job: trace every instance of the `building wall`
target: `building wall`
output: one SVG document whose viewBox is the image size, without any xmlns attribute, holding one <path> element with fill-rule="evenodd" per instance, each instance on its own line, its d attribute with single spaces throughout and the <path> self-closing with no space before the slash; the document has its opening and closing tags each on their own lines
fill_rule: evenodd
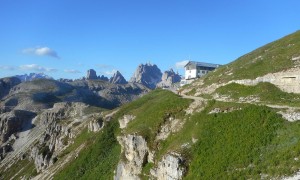
<svg viewBox="0 0 300 180">
<path fill-rule="evenodd" d="M 185 79 L 192 79 L 197 77 L 197 70 L 196 69 L 192 69 L 188 70 L 186 68 L 185 73 Z"/>
<path fill-rule="evenodd" d="M 185 77 L 186 81 L 188 79 L 193 79 L 204 76 L 205 75 L 209 72 L 215 69 L 215 68 L 210 67 L 198 66 L 194 65 L 196 64 L 191 64 L 185 67 Z"/>
</svg>

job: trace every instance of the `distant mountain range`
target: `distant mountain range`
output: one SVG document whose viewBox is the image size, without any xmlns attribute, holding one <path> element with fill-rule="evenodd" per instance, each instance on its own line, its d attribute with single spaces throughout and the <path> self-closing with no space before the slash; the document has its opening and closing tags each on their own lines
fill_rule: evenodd
<svg viewBox="0 0 300 180">
<path fill-rule="evenodd" d="M 103 75 L 101 76 L 97 76 L 96 70 L 92 69 L 87 70 L 87 76 L 80 79 L 85 80 L 98 80 L 107 81 L 114 84 L 126 84 L 129 82 L 132 83 L 138 83 L 143 85 L 151 89 L 155 89 L 157 87 L 169 87 L 174 83 L 180 82 L 181 78 L 179 74 L 174 72 L 172 68 L 168 71 L 163 72 L 159 69 L 157 65 L 148 63 L 144 64 L 140 64 L 137 68 L 130 80 L 127 82 L 123 75 L 118 71 L 110 78 L 107 77 Z M 21 82 L 25 82 L 32 81 L 38 79 L 48 79 L 53 80 L 54 78 L 43 73 L 29 73 L 31 74 L 18 75 L 14 76 L 21 80 Z M 71 82 L 74 80 L 61 78 L 57 81 L 64 82 Z"/>
<path fill-rule="evenodd" d="M 31 73 L 28 75 L 29 74 L 19 75 L 14 76 L 18 78 L 21 80 L 21 82 L 25 82 L 30 81 L 37 79 L 53 79 L 53 78 L 43 73 Z"/>
</svg>

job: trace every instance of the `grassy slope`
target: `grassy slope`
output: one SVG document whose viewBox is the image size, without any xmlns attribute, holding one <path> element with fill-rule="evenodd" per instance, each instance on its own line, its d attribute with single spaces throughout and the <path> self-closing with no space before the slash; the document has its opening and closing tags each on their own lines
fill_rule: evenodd
<svg viewBox="0 0 300 180">
<path fill-rule="evenodd" d="M 161 125 L 170 117 L 172 117 L 183 120 L 185 112 L 184 110 L 188 107 L 191 101 L 187 99 L 183 99 L 179 96 L 171 92 L 163 90 L 155 90 L 155 91 L 134 102 L 127 105 L 120 111 L 126 114 L 132 114 L 136 116 L 135 120 L 129 123 L 125 131 L 126 134 L 138 133 L 147 139 L 148 143 L 150 143 L 150 147 L 154 148 L 153 144 L 156 134 L 159 130 Z"/>
<path fill-rule="evenodd" d="M 296 122 L 292 123 L 285 121 L 274 111 L 268 107 L 245 104 L 228 103 L 211 101 L 203 112 L 185 117 L 183 111 L 189 104 L 191 100 L 183 99 L 168 91 L 156 90 L 135 101 L 121 107 L 119 111 L 111 122 L 100 133 L 89 133 L 85 131 L 76 139 L 74 144 L 67 149 L 66 153 L 72 151 L 82 143 L 86 143 L 85 147 L 76 159 L 71 162 L 60 172 L 55 177 L 55 179 L 112 179 L 114 171 L 120 158 L 120 146 L 116 140 L 116 136 L 120 135 L 119 125 L 117 120 L 125 114 L 131 114 L 136 116 L 136 119 L 128 124 L 128 128 L 122 133 L 137 133 L 143 135 L 156 151 L 156 162 L 163 155 L 171 151 L 177 151 L 183 153 L 186 159 L 186 165 L 189 167 L 185 179 L 238 179 L 242 177 L 256 179 L 260 178 L 262 173 L 274 177 L 291 174 L 299 169 L 300 165 L 300 161 L 295 160 L 295 158 L 300 158 L 300 123 Z M 160 142 L 158 146 L 154 146 L 153 141 L 160 126 L 169 116 L 175 116 L 187 120 L 182 130 L 169 136 L 166 141 Z M 207 114 L 213 109 L 217 107 L 223 109 L 234 108 L 243 110 L 237 110 L 229 113 Z M 149 171 L 153 164 L 146 164 L 143 170 L 144 174 L 149 174 Z M 192 142 L 192 138 L 199 140 L 194 144 Z"/>
<path fill-rule="evenodd" d="M 203 112 L 192 115 L 187 121 L 182 130 L 177 133 L 171 135 L 166 141 L 160 142 L 159 148 L 155 150 L 157 154 L 156 159 L 159 160 L 163 154 L 172 151 L 176 151 L 182 153 L 187 160 L 185 165 L 189 165 L 186 179 L 222 179 L 246 177 L 249 178 L 260 178 L 261 174 L 268 174 L 269 176 L 276 177 L 294 173 L 300 166 L 300 162 L 293 159 L 300 157 L 300 123 L 291 123 L 284 120 L 274 111 L 268 107 L 245 104 L 218 102 L 212 101 Z M 158 91 L 124 107 L 120 112 L 123 114 L 127 113 L 137 115 L 137 118 L 129 124 L 125 132 L 128 133 L 136 132 L 142 134 L 151 143 L 155 136 L 159 124 L 163 122 L 164 113 L 160 113 L 156 108 L 167 110 L 172 107 L 176 110 L 175 103 L 186 106 L 184 100 L 176 97 L 176 95 L 161 91 Z M 242 110 L 237 110 L 230 113 L 208 114 L 212 109 L 217 107 L 223 109 L 233 108 L 237 109 L 242 108 Z M 143 172 L 147 174 L 150 168 L 154 164 L 147 164 L 144 168 Z M 192 138 L 198 139 L 196 144 L 192 145 Z M 155 105 L 167 101 L 160 107 Z M 263 84 L 267 88 L 269 84 Z M 167 102 L 177 101 L 169 104 Z"/>
<path fill-rule="evenodd" d="M 111 122 L 106 126 L 102 132 L 96 134 L 84 132 L 78 137 L 74 144 L 67 149 L 66 153 L 72 151 L 82 143 L 85 142 L 87 143 L 86 147 L 82 150 L 77 159 L 70 163 L 60 172 L 55 177 L 55 179 L 111 179 L 120 157 L 120 146 L 116 140 L 116 138 L 120 133 L 118 122 L 117 120 L 125 114 L 131 114 L 136 116 L 136 120 L 130 124 L 126 130 L 126 133 L 136 132 L 144 136 L 150 142 L 154 140 L 155 134 L 160 126 L 162 124 L 166 117 L 173 116 L 183 116 L 183 111 L 189 104 L 190 100 L 180 98 L 180 97 L 170 92 L 161 90 L 156 90 L 135 101 L 122 106 Z"/>
<path fill-rule="evenodd" d="M 117 130 L 118 126 L 118 121 L 114 120 L 107 125 L 101 132 L 95 134 L 93 133 L 88 133 L 86 129 L 77 139 L 73 147 L 72 146 L 66 151 L 72 151 L 73 148 L 80 145 L 82 143 L 86 143 L 85 147 L 79 154 L 78 158 L 69 163 L 62 171 L 55 175 L 54 179 L 112 179 L 114 170 L 119 160 L 119 156 L 121 149 L 116 139 L 115 134 Z"/>
<path fill-rule="evenodd" d="M 259 83 L 258 85 L 254 86 L 247 86 L 234 83 L 232 83 L 225 86 L 221 87 L 216 90 L 216 94 L 217 93 L 221 95 L 228 95 L 232 98 L 238 101 L 239 97 L 245 97 L 249 96 L 254 95 L 259 97 L 261 102 L 265 103 L 283 105 L 296 106 L 300 106 L 300 94 L 288 93 L 282 91 L 274 85 L 270 83 Z"/>
<path fill-rule="evenodd" d="M 9 179 L 13 177 L 15 178 L 13 179 L 21 179 L 21 177 L 23 177 L 27 179 L 30 179 L 30 177 L 33 177 L 38 174 L 37 173 L 33 162 L 26 159 L 22 160 L 19 160 L 9 168 L 9 169 L 4 172 L 1 170 L 0 171 L 0 179 Z"/>
<path fill-rule="evenodd" d="M 188 160 L 190 164 L 186 179 L 238 179 L 242 177 L 256 179 L 260 178 L 261 173 L 275 177 L 293 173 L 300 167 L 300 162 L 293 159 L 300 156 L 300 123 L 290 123 L 285 121 L 274 111 L 267 107 L 244 104 L 242 110 L 234 111 L 230 113 L 208 114 L 209 111 L 215 107 L 223 107 L 227 105 L 229 107 L 240 106 L 229 103 L 218 103 L 211 102 L 204 112 L 193 115 L 185 125 L 184 129 L 179 133 L 170 138 L 174 141 L 191 142 L 192 137 L 198 140 L 187 153 Z M 168 144 L 174 144 L 173 141 Z"/>
<path fill-rule="evenodd" d="M 208 74 L 204 79 L 206 85 L 219 82 L 227 82 L 234 79 L 253 79 L 257 77 L 262 76 L 269 73 L 277 72 L 288 69 L 294 66 L 293 61 L 290 61 L 294 55 L 295 57 L 300 56 L 300 30 L 294 33 L 257 49 L 247 54 L 228 64 L 223 66 L 217 70 L 213 73 Z M 229 75 L 230 72 L 233 75 Z"/>
<path fill-rule="evenodd" d="M 245 104 L 228 103 L 211 101 L 203 112 L 195 114 L 187 118 L 186 122 L 182 130 L 169 136 L 166 141 L 160 142 L 158 147 L 152 146 L 156 151 L 156 160 L 160 160 L 161 156 L 171 151 L 176 151 L 181 153 L 185 156 L 188 169 L 185 179 L 238 179 L 242 177 L 257 179 L 261 177 L 261 174 L 267 174 L 271 177 L 275 177 L 292 174 L 298 170 L 300 166 L 300 161 L 296 161 L 295 158 L 300 158 L 300 122 L 291 123 L 284 120 L 274 111 L 268 107 Z M 68 178 L 79 179 L 111 179 L 120 156 L 120 148 L 115 138 L 119 133 L 117 119 L 121 117 L 125 114 L 131 114 L 137 116 L 135 120 L 129 123 L 128 128 L 122 133 L 131 133 L 135 132 L 144 136 L 150 145 L 154 138 L 159 127 L 170 114 L 183 118 L 182 109 L 189 104 L 189 100 L 183 99 L 169 92 L 159 90 L 151 93 L 138 100 L 121 107 L 120 111 L 116 114 L 115 118 L 111 123 L 104 131 L 88 138 L 87 142 L 91 141 L 84 150 L 80 153 L 79 157 L 56 176 L 56 179 L 64 179 Z M 229 113 L 207 114 L 213 109 L 217 107 L 223 109 L 234 108 L 243 110 L 237 110 Z M 153 164 L 146 164 L 143 170 L 143 174 L 149 174 L 149 171 Z M 192 142 L 192 138 L 199 140 L 194 144 Z M 147 176 L 141 176 L 142 178 L 147 179 Z"/>
</svg>

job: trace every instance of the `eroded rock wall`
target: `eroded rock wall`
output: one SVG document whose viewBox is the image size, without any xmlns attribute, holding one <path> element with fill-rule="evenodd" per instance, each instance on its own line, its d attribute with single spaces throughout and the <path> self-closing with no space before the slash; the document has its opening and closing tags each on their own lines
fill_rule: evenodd
<svg viewBox="0 0 300 180">
<path fill-rule="evenodd" d="M 135 135 L 126 135 L 118 137 L 119 142 L 122 147 L 122 152 L 124 155 L 124 159 L 121 159 L 118 165 L 114 179 L 118 180 L 139 179 L 139 175 L 141 174 L 143 166 L 148 162 L 149 148 L 147 147 L 147 143 L 145 139 L 141 136 Z"/>
<path fill-rule="evenodd" d="M 71 142 L 74 136 L 72 132 L 72 125 L 74 122 L 76 116 L 82 116 L 82 113 L 87 106 L 82 103 L 56 103 L 53 108 L 45 111 L 39 116 L 42 126 L 46 127 L 45 132 L 40 139 L 37 145 L 32 148 L 30 153 L 31 157 L 34 161 L 36 168 L 38 172 L 42 171 L 50 166 L 57 160 L 56 153 L 61 150 Z"/>
</svg>

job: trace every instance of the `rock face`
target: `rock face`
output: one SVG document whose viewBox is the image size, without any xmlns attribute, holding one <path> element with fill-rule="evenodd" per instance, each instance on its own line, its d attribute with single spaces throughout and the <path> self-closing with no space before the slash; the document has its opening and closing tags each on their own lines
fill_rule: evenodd
<svg viewBox="0 0 300 180">
<path fill-rule="evenodd" d="M 119 119 L 120 128 L 122 129 L 126 128 L 128 123 L 136 118 L 134 117 L 136 116 L 130 115 L 124 115 L 123 118 Z"/>
<path fill-rule="evenodd" d="M 16 77 L 22 81 L 22 82 L 31 81 L 38 79 L 53 79 L 53 78 L 43 73 L 30 73 L 29 75 L 25 74 L 26 75 L 18 75 L 14 76 Z"/>
<path fill-rule="evenodd" d="M 89 122 L 88 127 L 88 131 L 91 132 L 96 132 L 100 131 L 103 127 L 104 126 L 104 122 L 103 122 L 102 118 L 93 118 L 93 120 Z"/>
<path fill-rule="evenodd" d="M 186 170 L 183 165 L 183 160 L 180 156 L 179 154 L 171 153 L 172 154 L 168 154 L 162 158 L 162 159 L 158 164 L 157 168 L 151 170 L 151 175 L 155 177 L 156 179 L 161 180 L 178 180 L 183 179 L 184 174 Z"/>
<path fill-rule="evenodd" d="M 156 85 L 161 81 L 162 75 L 161 70 L 155 65 L 153 65 L 149 63 L 145 64 L 145 65 L 143 64 L 139 65 L 134 74 L 132 78 L 131 78 L 129 82 L 142 84 L 147 87 L 151 89 L 155 89 Z"/>
<path fill-rule="evenodd" d="M 283 118 L 291 122 L 299 121 L 300 119 L 300 113 L 298 112 L 281 112 L 280 110 L 279 114 L 281 114 Z"/>
<path fill-rule="evenodd" d="M 157 134 L 156 139 L 157 140 L 166 140 L 171 133 L 174 133 L 180 130 L 182 127 L 184 123 L 184 121 L 171 117 L 167 119 L 161 127 Z"/>
<path fill-rule="evenodd" d="M 141 174 L 143 165 L 147 163 L 149 160 L 148 161 L 149 150 L 147 146 L 147 142 L 145 140 L 142 136 L 134 135 L 128 135 L 124 136 L 118 137 L 119 142 L 122 147 L 122 153 L 124 153 L 126 159 L 119 162 L 114 179 L 116 180 L 139 179 L 139 174 Z"/>
<path fill-rule="evenodd" d="M 89 69 L 87 72 L 87 74 L 86 79 L 89 80 L 94 80 L 98 78 L 96 74 L 96 71 L 92 69 Z"/>
<path fill-rule="evenodd" d="M 11 88 L 12 88 L 17 85 L 21 83 L 21 80 L 15 77 L 11 77 L 7 78 L 4 78 L 0 79 L 0 98 L 1 98 L 8 94 Z"/>
<path fill-rule="evenodd" d="M 41 127 L 46 127 L 45 132 L 40 139 L 37 145 L 31 149 L 30 157 L 34 160 L 35 166 L 38 172 L 42 171 L 53 164 L 57 159 L 55 152 L 62 150 L 66 145 L 68 145 L 71 139 L 74 136 L 72 132 L 72 124 L 76 123 L 76 118 L 74 117 L 79 117 L 84 115 L 82 113 L 87 106 L 82 103 L 56 103 L 52 109 L 47 110 L 40 115 L 39 116 Z M 68 118 L 70 122 L 66 122 L 67 121 Z"/>
<path fill-rule="evenodd" d="M 176 83 L 181 81 L 181 78 L 179 74 L 174 72 L 173 69 L 170 69 L 170 71 L 165 71 L 163 75 L 162 76 L 161 82 L 159 83 L 158 83 L 157 87 L 172 87 L 170 86 L 174 83 Z"/>
<path fill-rule="evenodd" d="M 110 78 L 109 82 L 115 84 L 127 84 L 127 82 L 123 76 L 118 70 L 115 74 L 114 72 L 114 75 Z"/>
<path fill-rule="evenodd" d="M 29 128 L 31 127 L 26 127 L 27 123 L 37 114 L 28 111 L 18 110 L 13 110 L 13 111 L 1 114 L 0 115 L 0 145 L 6 141 L 7 141 L 10 136 L 22 130 L 26 130 L 23 128 Z"/>
</svg>

